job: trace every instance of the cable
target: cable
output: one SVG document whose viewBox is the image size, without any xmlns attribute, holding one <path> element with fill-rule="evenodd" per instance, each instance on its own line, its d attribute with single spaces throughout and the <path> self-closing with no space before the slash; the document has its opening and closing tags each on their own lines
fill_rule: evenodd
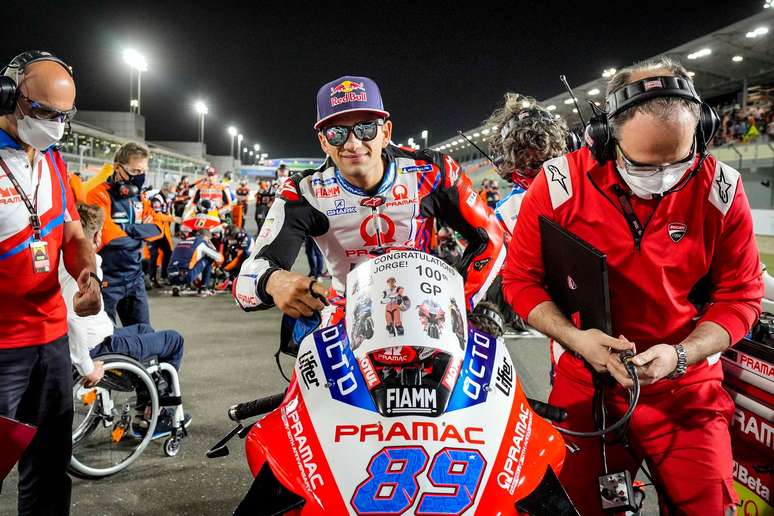
<svg viewBox="0 0 774 516">
<path fill-rule="evenodd" d="M 632 350 L 627 350 L 620 353 L 620 358 L 633 382 L 633 386 L 628 389 L 629 397 L 629 405 L 627 410 L 620 419 L 608 427 L 604 427 L 596 431 L 590 432 L 583 432 L 575 431 L 560 427 L 556 427 L 561 433 L 575 437 L 586 438 L 600 437 L 618 430 L 624 426 L 630 419 L 638 403 L 640 394 L 640 386 L 635 366 L 631 361 L 633 354 Z"/>
</svg>

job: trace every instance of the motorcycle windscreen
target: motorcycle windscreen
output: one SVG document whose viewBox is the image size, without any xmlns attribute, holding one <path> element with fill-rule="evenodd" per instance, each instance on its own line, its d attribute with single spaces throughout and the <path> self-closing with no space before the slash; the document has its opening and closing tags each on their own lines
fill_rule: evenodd
<svg viewBox="0 0 774 516">
<path fill-rule="evenodd" d="M 346 294 L 347 299 L 346 328 L 352 351 L 358 360 L 375 351 L 405 347 L 422 348 L 448 354 L 451 359 L 459 360 L 463 358 L 468 337 L 463 280 L 457 271 L 441 260 L 422 251 L 393 251 L 358 265 L 347 275 Z"/>
</svg>

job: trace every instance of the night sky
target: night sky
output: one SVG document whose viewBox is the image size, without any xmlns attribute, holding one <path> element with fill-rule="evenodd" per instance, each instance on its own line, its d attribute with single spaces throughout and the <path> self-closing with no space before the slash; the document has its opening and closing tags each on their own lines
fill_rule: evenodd
<svg viewBox="0 0 774 516">
<path fill-rule="evenodd" d="M 312 127 L 315 120 L 315 94 L 321 85 L 344 74 L 365 75 L 377 80 L 395 125 L 394 140 L 402 142 L 428 128 L 431 143 L 453 136 L 457 129 L 473 128 L 489 115 L 507 89 L 546 99 L 562 91 L 557 75 L 564 72 L 574 85 L 596 78 L 604 68 L 625 66 L 757 13 L 762 9 L 763 0 L 636 2 L 549 2 L 410 2 L 251 2 L 250 6 L 224 1 L 191 2 L 155 1 L 94 2 L 60 1 L 3 0 L 0 56 L 5 62 L 24 49 L 48 49 L 74 66 L 78 90 L 77 107 L 83 110 L 128 110 L 129 71 L 120 54 L 128 46 L 144 53 L 150 65 L 142 80 L 142 107 L 148 140 L 197 140 L 199 127 L 191 104 L 200 97 L 209 105 L 205 137 L 209 154 L 228 154 L 227 125 L 235 124 L 251 146 L 256 142 L 273 157 L 317 156 L 321 153 Z"/>
</svg>

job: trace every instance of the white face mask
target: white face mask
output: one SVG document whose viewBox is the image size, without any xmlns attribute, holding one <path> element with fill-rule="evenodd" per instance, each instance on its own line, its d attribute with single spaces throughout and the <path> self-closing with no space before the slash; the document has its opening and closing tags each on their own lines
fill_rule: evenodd
<svg viewBox="0 0 774 516">
<path fill-rule="evenodd" d="M 616 166 L 619 173 L 632 192 L 639 197 L 646 199 L 650 199 L 653 195 L 662 195 L 673 188 L 682 179 L 688 168 L 670 169 L 666 169 L 662 172 L 658 172 L 650 176 L 638 176 L 632 175 L 627 172 L 626 168 L 617 163 Z"/>
<path fill-rule="evenodd" d="M 42 152 L 60 140 L 64 133 L 65 123 L 54 120 L 39 120 L 25 115 L 22 119 L 18 120 L 17 125 L 19 138 L 25 143 Z"/>
</svg>

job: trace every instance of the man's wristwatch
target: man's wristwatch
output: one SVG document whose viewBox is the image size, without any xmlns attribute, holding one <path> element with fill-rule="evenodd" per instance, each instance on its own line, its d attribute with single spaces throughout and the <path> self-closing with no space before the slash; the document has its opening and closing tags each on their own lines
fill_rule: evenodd
<svg viewBox="0 0 774 516">
<path fill-rule="evenodd" d="M 684 348 L 681 343 L 673 346 L 678 357 L 676 368 L 665 378 L 671 379 L 675 379 L 685 374 L 687 367 L 687 355 Z"/>
</svg>

